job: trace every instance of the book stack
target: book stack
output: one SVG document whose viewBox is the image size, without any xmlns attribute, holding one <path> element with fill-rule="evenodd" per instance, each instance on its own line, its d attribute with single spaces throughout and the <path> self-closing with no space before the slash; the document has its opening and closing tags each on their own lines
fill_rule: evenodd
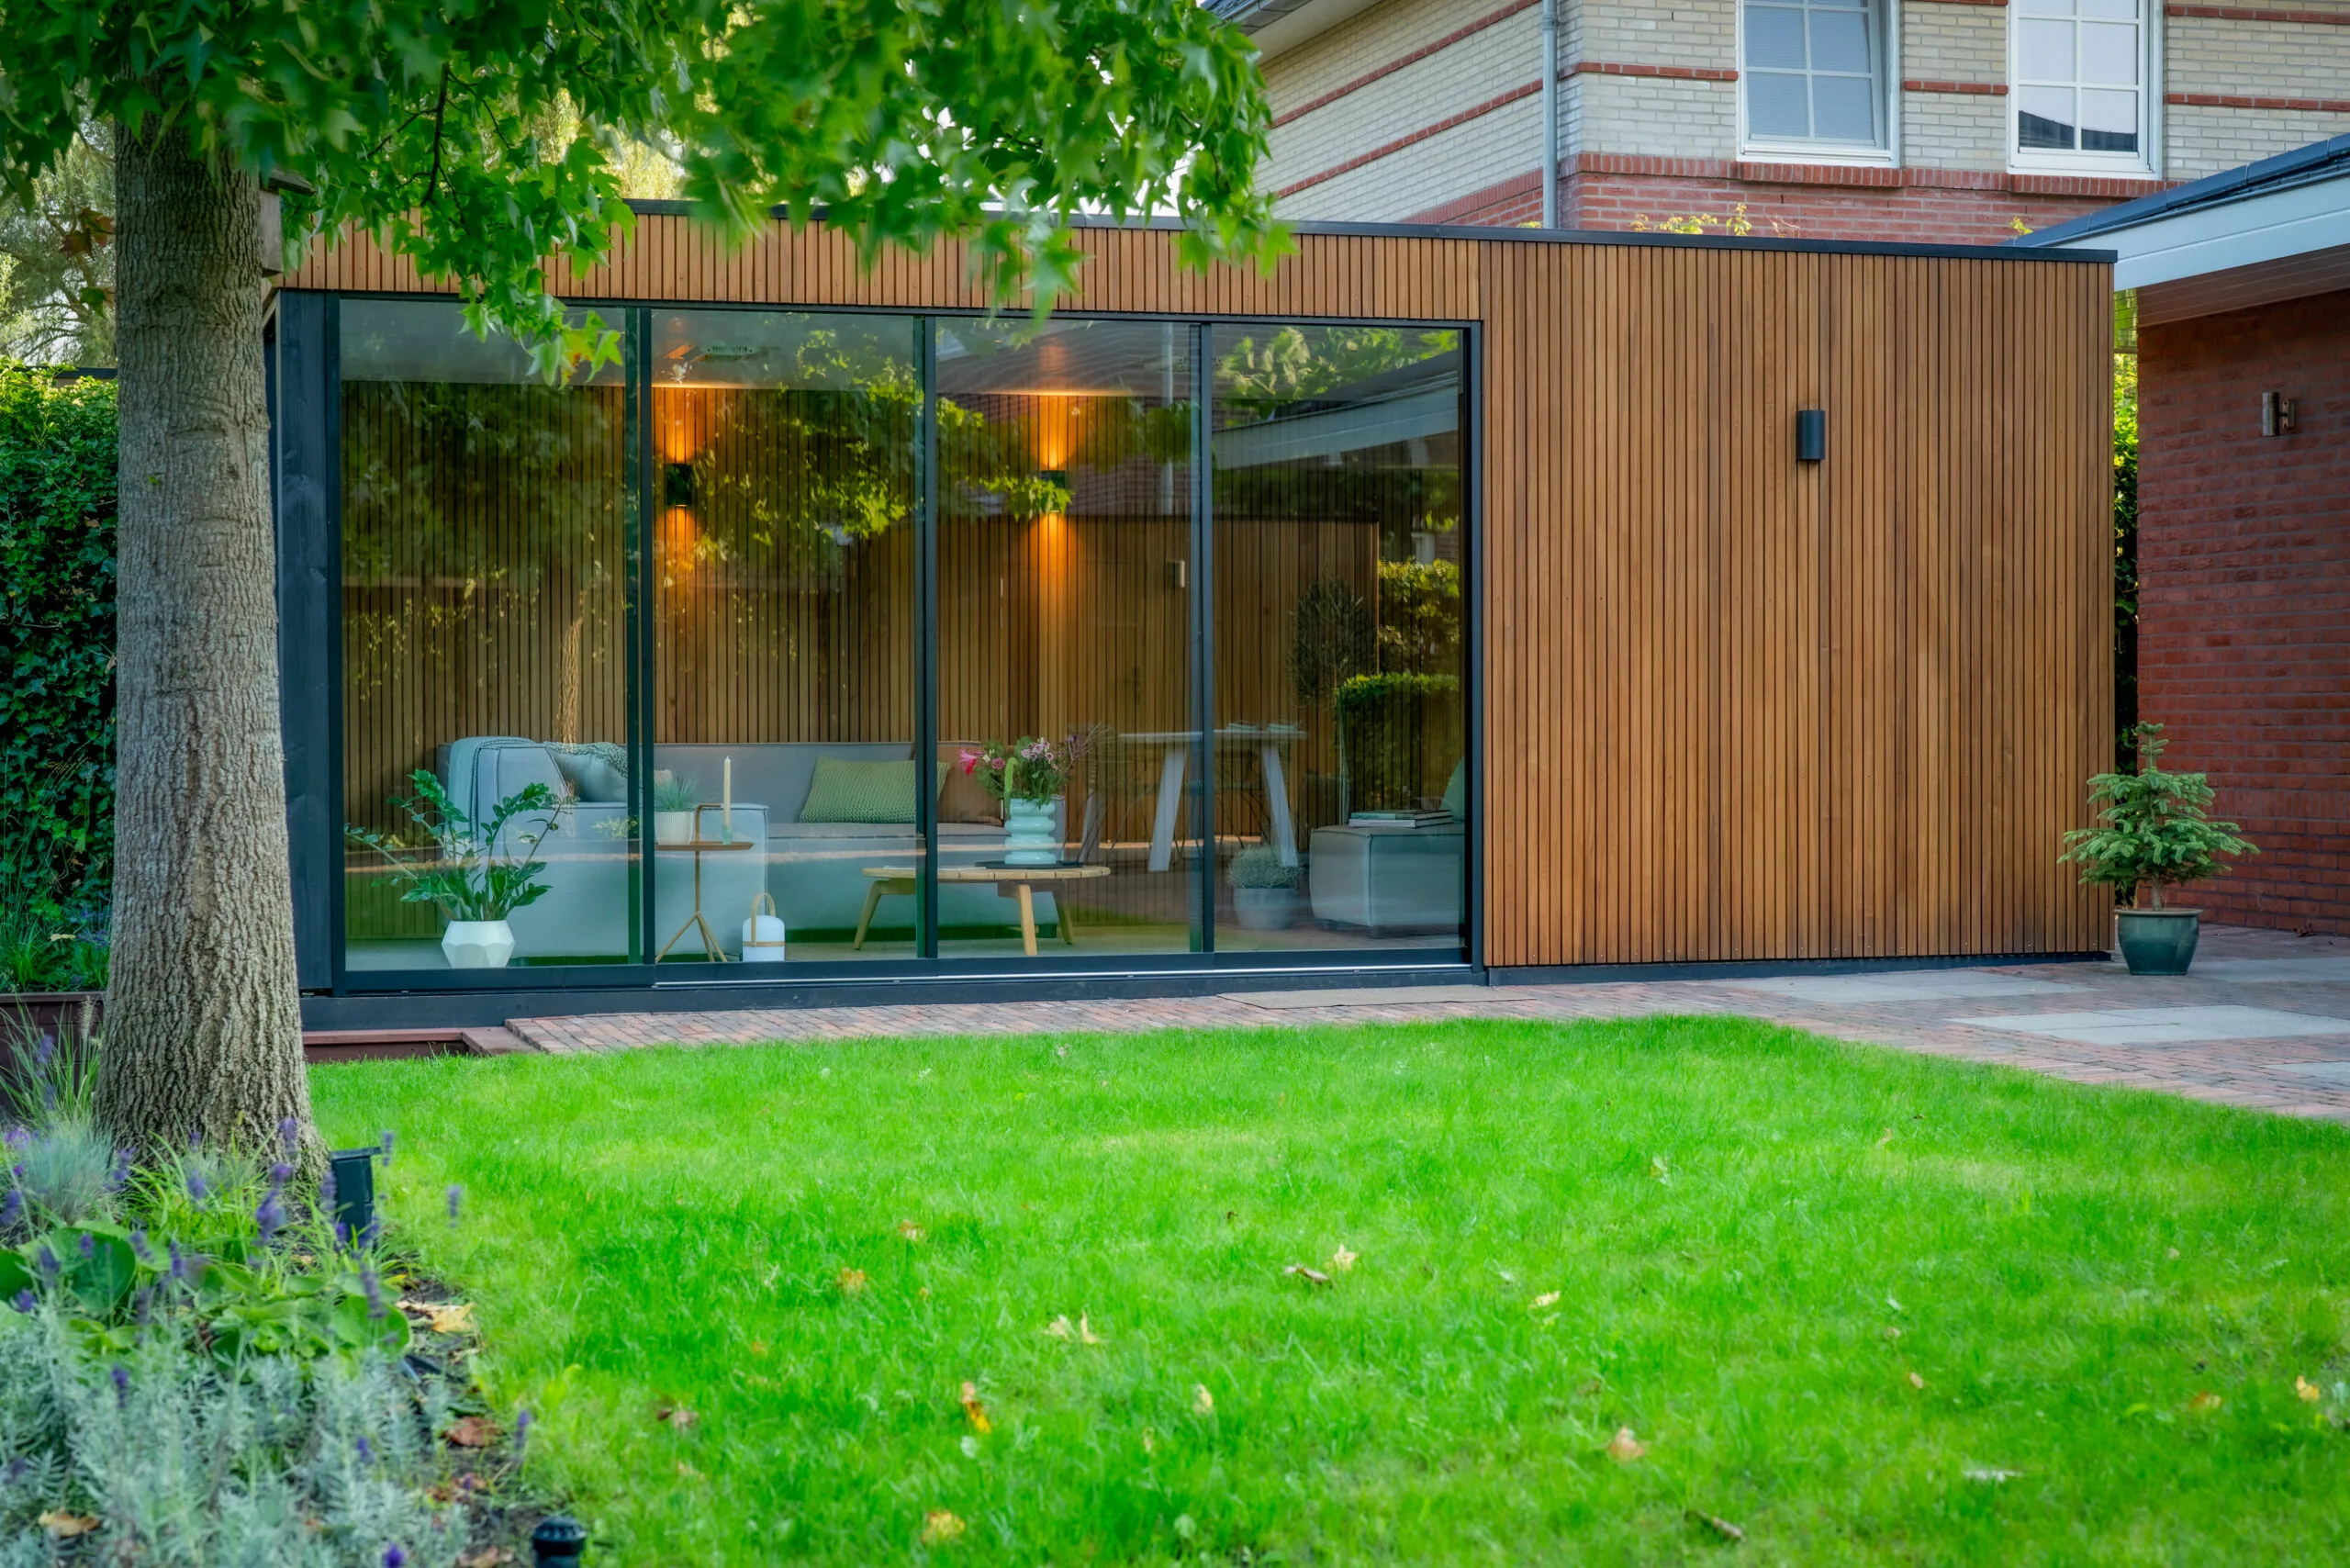
<svg viewBox="0 0 2350 1568">
<path fill-rule="evenodd" d="M 1404 829 L 1416 829 L 1449 825 L 1456 820 L 1449 811 L 1402 810 L 1398 811 L 1360 811 L 1350 813 L 1349 822 L 1350 826 Z"/>
</svg>

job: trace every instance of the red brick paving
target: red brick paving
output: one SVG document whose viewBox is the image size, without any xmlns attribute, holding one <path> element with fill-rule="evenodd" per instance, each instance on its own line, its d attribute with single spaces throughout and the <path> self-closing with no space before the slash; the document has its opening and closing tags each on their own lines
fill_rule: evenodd
<svg viewBox="0 0 2350 1568">
<path fill-rule="evenodd" d="M 1171 1028 L 1277 1027 L 1352 1023 L 1414 1023 L 1461 1018 L 1567 1020 L 1676 1014 L 1730 1014 L 1774 1021 L 1837 1038 L 2037 1071 L 2083 1083 L 2117 1084 L 2350 1124 L 2350 1070 L 2338 1085 L 2280 1070 L 2285 1064 L 2350 1060 L 2350 1023 L 2340 1036 L 2138 1047 L 2092 1046 L 1961 1025 L 1953 1017 L 2232 1004 L 2350 1019 L 2350 981 L 2134 978 L 2114 964 L 2005 965 L 1976 972 L 2049 980 L 2081 988 L 2072 992 L 1953 997 L 1913 1002 L 1827 1002 L 1780 996 L 1715 980 L 1507 986 L 1466 1002 L 1266 1008 L 1232 995 L 1167 999 L 917 1004 L 513 1019 L 508 1027 L 529 1046 L 555 1055 L 654 1046 L 811 1042 L 884 1036 L 1142 1032 Z M 2199 958 L 2350 958 L 2350 940 L 2239 928 L 2210 928 Z"/>
</svg>

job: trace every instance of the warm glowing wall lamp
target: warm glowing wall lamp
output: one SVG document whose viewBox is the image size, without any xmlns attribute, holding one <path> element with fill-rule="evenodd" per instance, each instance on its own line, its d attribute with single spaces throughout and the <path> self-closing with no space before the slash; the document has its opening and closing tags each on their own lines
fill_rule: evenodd
<svg viewBox="0 0 2350 1568">
<path fill-rule="evenodd" d="M 665 467 L 663 485 L 663 505 L 669 508 L 689 508 L 695 505 L 697 483 L 694 466 L 688 463 L 669 463 Z"/>
<path fill-rule="evenodd" d="M 1824 460 L 1826 445 L 1824 409 L 1802 409 L 1796 415 L 1796 455 L 1799 462 L 1817 463 Z"/>
</svg>

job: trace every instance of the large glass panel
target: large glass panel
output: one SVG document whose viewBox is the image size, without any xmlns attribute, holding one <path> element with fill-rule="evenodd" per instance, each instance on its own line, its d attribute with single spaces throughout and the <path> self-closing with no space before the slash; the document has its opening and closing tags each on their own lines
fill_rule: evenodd
<svg viewBox="0 0 2350 1568">
<path fill-rule="evenodd" d="M 348 299 L 341 305 L 343 812 L 352 828 L 345 878 L 345 965 L 355 971 L 628 961 L 635 950 L 634 850 L 626 749 L 626 378 L 618 365 L 550 386 L 509 340 L 475 340 L 453 303 Z"/>
<path fill-rule="evenodd" d="M 935 325 L 938 442 L 938 724 L 945 748 L 957 759 L 941 802 L 938 851 L 940 954 L 957 958 L 1040 958 L 1192 951 L 1200 945 L 1194 800 L 1202 745 L 1190 699 L 1192 329 L 1180 325 L 1058 319 L 1045 325 L 945 321 Z"/>
<path fill-rule="evenodd" d="M 1464 738 L 1462 357 L 1459 332 L 1401 327 L 1231 326 L 1214 329 L 1213 424 L 1217 950 L 1456 946 L 1462 936 L 1469 798 Z"/>
<path fill-rule="evenodd" d="M 919 412 L 915 318 L 706 309 L 661 311 L 654 317 L 649 407 L 655 469 L 654 621 L 655 958 L 664 962 L 902 959 L 918 956 L 923 845 L 917 820 L 922 773 L 938 790 L 945 769 L 917 767 Z"/>
</svg>

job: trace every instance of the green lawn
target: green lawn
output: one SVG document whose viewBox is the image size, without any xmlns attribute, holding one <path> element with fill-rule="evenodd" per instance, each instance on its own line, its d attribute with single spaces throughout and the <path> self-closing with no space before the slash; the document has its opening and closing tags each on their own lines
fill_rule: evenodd
<svg viewBox="0 0 2350 1568">
<path fill-rule="evenodd" d="M 536 1473 L 576 1497 L 607 1564 L 1283 1562 L 2311 1562 L 2350 1546 L 2344 1294 L 2350 1283 L 2350 1137 L 2340 1129 L 1836 1044 L 1748 1021 L 1700 1019 L 1560 1026 L 1496 1023 L 1102 1037 L 929 1040 L 333 1067 L 311 1078 L 322 1126 L 342 1146 L 397 1129 L 396 1238 L 479 1302 L 490 1387 L 533 1410 Z M 966 1528 L 925 1547 L 929 1514 Z M 1690 1512 L 1742 1528 L 1732 1547 Z M 1624 1427 L 1646 1454 L 1610 1457 Z M 990 1430 L 959 1401 L 972 1382 Z"/>
</svg>

